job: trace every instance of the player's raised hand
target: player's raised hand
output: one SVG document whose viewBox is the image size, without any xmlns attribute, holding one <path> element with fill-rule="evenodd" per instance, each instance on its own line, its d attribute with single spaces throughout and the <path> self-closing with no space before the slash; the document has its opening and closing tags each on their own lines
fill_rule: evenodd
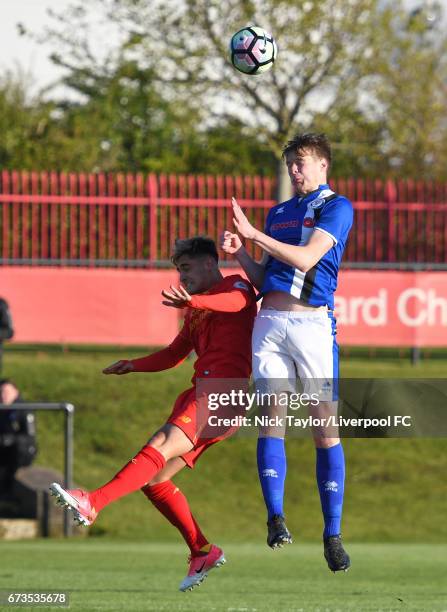
<svg viewBox="0 0 447 612">
<path fill-rule="evenodd" d="M 103 369 L 102 373 L 107 375 L 111 374 L 122 375 L 134 371 L 134 367 L 130 360 L 120 360 Z"/>
<path fill-rule="evenodd" d="M 242 243 L 238 235 L 238 234 L 226 231 L 221 235 L 221 247 L 224 252 L 232 255 L 236 253 L 242 247 Z"/>
<path fill-rule="evenodd" d="M 251 224 L 244 213 L 234 197 L 232 198 L 233 222 L 235 227 L 239 234 L 245 238 L 250 240 L 254 239 L 256 234 L 256 230 Z"/>
<path fill-rule="evenodd" d="M 181 284 L 178 288 L 171 285 L 170 287 L 170 291 L 166 290 L 162 290 L 162 294 L 166 299 L 161 303 L 167 306 L 177 308 L 184 308 L 187 304 L 187 302 L 191 301 L 191 296 Z"/>
</svg>

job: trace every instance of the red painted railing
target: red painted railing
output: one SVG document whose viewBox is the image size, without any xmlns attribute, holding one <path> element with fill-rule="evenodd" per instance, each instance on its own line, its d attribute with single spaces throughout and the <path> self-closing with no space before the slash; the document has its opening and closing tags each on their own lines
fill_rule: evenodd
<svg viewBox="0 0 447 612">
<path fill-rule="evenodd" d="M 275 182 L 271 179 L 259 177 L 234 177 L 110 174 L 76 174 L 3 171 L 0 178 L 0 259 L 3 264 L 32 264 L 150 266 L 168 261 L 174 239 L 200 234 L 217 238 L 223 229 L 232 227 L 229 199 L 234 195 L 257 227 L 262 227 L 268 210 L 274 203 Z M 355 226 L 348 244 L 345 261 L 352 264 L 367 262 L 381 264 L 388 262 L 419 263 L 444 265 L 447 261 L 447 183 L 340 179 L 331 182 L 333 189 L 351 199 L 356 207 Z M 260 252 L 252 249 L 252 254 L 258 257 Z"/>
</svg>

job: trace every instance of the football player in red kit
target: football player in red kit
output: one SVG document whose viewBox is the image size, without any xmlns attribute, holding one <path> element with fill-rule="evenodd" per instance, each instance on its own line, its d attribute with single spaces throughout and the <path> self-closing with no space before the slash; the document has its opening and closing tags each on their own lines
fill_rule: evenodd
<svg viewBox="0 0 447 612">
<path fill-rule="evenodd" d="M 191 551 L 189 572 L 179 587 L 181 591 L 189 590 L 203 581 L 208 571 L 223 564 L 225 560 L 223 551 L 206 539 L 191 512 L 186 498 L 170 479 L 186 465 L 192 468 L 198 458 L 208 447 L 235 432 L 238 426 L 209 428 L 207 418 L 209 411 L 205 397 L 198 398 L 196 382 L 215 380 L 228 388 L 229 378 L 248 382 L 251 370 L 251 336 L 256 310 L 255 293 L 250 283 L 238 275 L 223 277 L 218 267 L 218 256 L 215 243 L 210 239 L 199 237 L 176 241 L 172 260 L 180 274 L 180 287 L 162 291 L 165 306 L 185 309 L 184 327 L 170 345 L 162 350 L 142 358 L 118 361 L 103 370 L 104 374 L 126 374 L 132 372 L 156 372 L 174 367 L 183 361 L 193 349 L 197 353 L 192 381 L 193 386 L 180 394 L 166 423 L 153 435 L 145 446 L 106 484 L 93 491 L 63 489 L 59 484 L 53 483 L 50 488 L 58 503 L 69 507 L 80 524 L 91 525 L 104 507 L 113 501 L 140 488 L 159 511 L 180 531 Z M 226 417 L 232 412 L 232 407 L 226 409 Z"/>
</svg>

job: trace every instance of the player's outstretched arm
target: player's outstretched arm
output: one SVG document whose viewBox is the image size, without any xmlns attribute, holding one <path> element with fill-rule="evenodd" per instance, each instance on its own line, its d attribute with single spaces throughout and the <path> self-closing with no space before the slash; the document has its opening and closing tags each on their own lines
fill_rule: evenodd
<svg viewBox="0 0 447 612">
<path fill-rule="evenodd" d="M 170 345 L 159 351 L 143 357 L 130 360 L 122 360 L 112 364 L 103 370 L 103 374 L 125 374 L 131 372 L 156 372 L 172 368 L 181 363 L 188 355 L 192 351 L 193 347 L 187 332 L 184 327 Z"/>
<path fill-rule="evenodd" d="M 261 289 L 263 282 L 265 271 L 265 267 L 268 256 L 262 258 L 261 262 L 256 262 L 248 253 L 242 243 L 238 234 L 226 231 L 221 235 L 221 247 L 224 252 L 234 256 L 246 274 L 252 284 L 259 290 Z"/>
</svg>

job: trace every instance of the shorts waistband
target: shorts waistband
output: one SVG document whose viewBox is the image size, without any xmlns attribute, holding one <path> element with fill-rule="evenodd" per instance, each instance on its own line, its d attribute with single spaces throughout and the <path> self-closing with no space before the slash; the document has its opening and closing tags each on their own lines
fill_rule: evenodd
<svg viewBox="0 0 447 612">
<path fill-rule="evenodd" d="M 261 308 L 257 316 L 261 318 L 296 319 L 322 319 L 333 318 L 333 311 L 329 310 L 303 311 L 282 311 L 271 309 L 263 309 Z"/>
</svg>

